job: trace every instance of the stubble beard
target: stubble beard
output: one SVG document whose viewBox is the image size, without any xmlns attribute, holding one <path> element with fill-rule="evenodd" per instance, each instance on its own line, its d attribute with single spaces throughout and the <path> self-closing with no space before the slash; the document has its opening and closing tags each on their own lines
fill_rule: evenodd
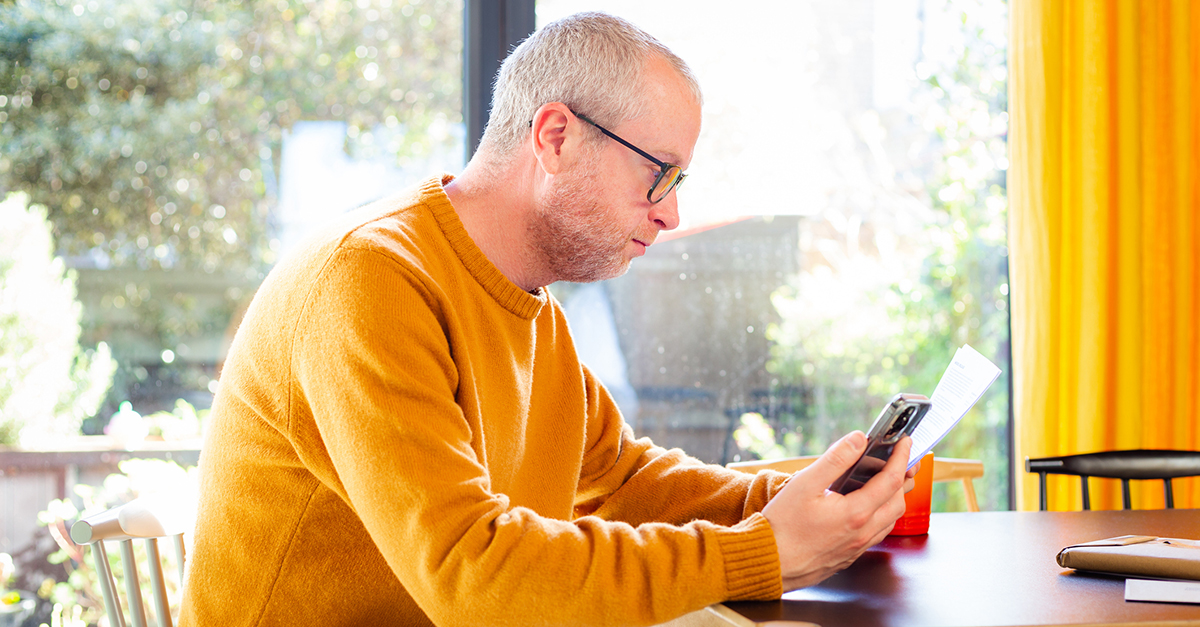
<svg viewBox="0 0 1200 627">
<path fill-rule="evenodd" d="M 615 210 L 602 203 L 597 179 L 590 173 L 557 184 L 548 191 L 538 208 L 538 213 L 529 228 L 533 242 L 544 263 L 556 279 L 582 283 L 604 280 L 622 275 L 629 267 L 630 259 L 625 256 L 624 251 L 631 237 L 613 217 Z M 589 163 L 580 169 L 585 172 L 595 172 Z"/>
</svg>

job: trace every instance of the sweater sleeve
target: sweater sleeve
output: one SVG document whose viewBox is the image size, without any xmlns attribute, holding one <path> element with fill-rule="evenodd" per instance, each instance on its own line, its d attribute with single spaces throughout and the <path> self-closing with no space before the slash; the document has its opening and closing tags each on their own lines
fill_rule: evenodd
<svg viewBox="0 0 1200 627">
<path fill-rule="evenodd" d="M 435 289 L 392 258 L 363 249 L 339 252 L 314 285 L 294 332 L 291 436 L 306 466 L 351 506 L 399 581 L 433 622 L 440 625 L 654 624 L 723 600 L 779 598 L 782 586 L 773 534 L 765 518 L 755 514 L 729 527 L 698 519 L 679 526 L 643 519 L 634 524 L 585 515 L 569 521 L 544 518 L 528 508 L 512 506 L 504 494 L 492 492 L 488 473 L 477 452 L 473 426 L 456 401 L 459 380 L 446 330 L 448 316 Z"/>
<path fill-rule="evenodd" d="M 589 422 L 589 443 L 579 487 L 580 502 L 576 506 L 576 515 L 591 514 L 609 520 L 620 520 L 634 525 L 654 521 L 682 524 L 694 520 L 706 520 L 720 525 L 731 526 L 758 513 L 781 488 L 788 478 L 787 474 L 770 471 L 752 475 L 701 462 L 676 449 L 667 450 L 654 445 L 648 438 L 635 439 L 632 431 L 624 422 L 617 407 L 605 388 L 585 367 L 584 372 L 588 394 Z"/>
</svg>

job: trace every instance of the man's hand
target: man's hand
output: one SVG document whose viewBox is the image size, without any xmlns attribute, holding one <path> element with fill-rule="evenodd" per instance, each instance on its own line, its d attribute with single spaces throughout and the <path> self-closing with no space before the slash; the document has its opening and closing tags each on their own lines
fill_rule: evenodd
<svg viewBox="0 0 1200 627">
<path fill-rule="evenodd" d="M 861 488 L 847 495 L 826 491 L 828 486 L 851 467 L 863 453 L 867 440 L 863 432 L 855 431 L 835 443 L 812 465 L 795 474 L 762 511 L 774 532 L 781 565 L 784 590 L 791 590 L 816 584 L 850 565 L 867 549 L 882 540 L 905 510 L 904 496 L 905 488 L 911 489 L 911 473 L 905 470 L 912 441 L 906 437 L 894 447 L 892 456 L 882 470 Z"/>
</svg>

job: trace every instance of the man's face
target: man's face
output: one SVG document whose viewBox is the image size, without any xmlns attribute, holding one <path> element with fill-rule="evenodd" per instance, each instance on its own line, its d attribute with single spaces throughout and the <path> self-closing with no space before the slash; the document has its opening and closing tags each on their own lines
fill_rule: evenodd
<svg viewBox="0 0 1200 627">
<path fill-rule="evenodd" d="M 607 279 L 623 274 L 634 257 L 641 256 L 661 231 L 674 229 L 679 223 L 676 192 L 672 192 L 656 204 L 649 203 L 646 196 L 660 169 L 642 156 L 613 140 L 604 137 L 584 148 L 587 152 L 571 171 L 558 175 L 539 203 L 538 216 L 531 225 L 533 240 L 555 276 L 562 281 L 587 282 Z M 687 169 L 700 128 L 700 111 L 685 83 L 664 61 L 654 59 L 646 70 L 647 113 L 640 118 L 608 129 L 662 161 Z"/>
</svg>

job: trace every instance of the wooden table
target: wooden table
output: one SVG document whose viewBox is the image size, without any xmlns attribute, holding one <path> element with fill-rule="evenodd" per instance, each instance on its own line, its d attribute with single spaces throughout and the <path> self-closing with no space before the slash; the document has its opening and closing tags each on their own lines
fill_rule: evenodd
<svg viewBox="0 0 1200 627">
<path fill-rule="evenodd" d="M 809 624 L 824 627 L 981 627 L 1070 625 L 1200 625 L 1200 605 L 1124 602 L 1124 578 L 1078 573 L 1060 568 L 1054 558 L 1067 545 L 1126 534 L 1200 538 L 1200 510 L 1073 512 L 996 512 L 933 514 L 928 537 L 890 537 L 863 555 L 854 565 L 817 586 L 785 594 L 782 601 L 729 603 L 708 608 L 709 617 L 698 625 L 720 617 L 726 625 Z"/>
</svg>

